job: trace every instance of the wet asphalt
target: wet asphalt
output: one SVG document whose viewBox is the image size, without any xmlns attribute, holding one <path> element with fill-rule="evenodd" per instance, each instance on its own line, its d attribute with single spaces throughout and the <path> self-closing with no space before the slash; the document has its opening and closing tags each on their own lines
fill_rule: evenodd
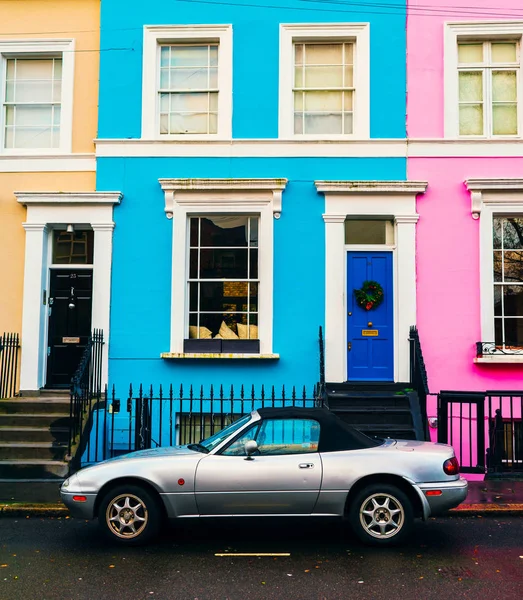
<svg viewBox="0 0 523 600">
<path fill-rule="evenodd" d="M 412 541 L 400 548 L 377 549 L 363 546 L 336 521 L 288 520 L 284 522 L 271 520 L 210 520 L 188 521 L 166 528 L 158 541 L 147 547 L 125 548 L 109 545 L 100 534 L 96 523 L 64 518 L 0 518 L 0 600 L 108 599 L 201 600 L 343 600 L 347 599 L 392 600 L 418 600 L 466 598 L 493 600 L 523 599 L 523 516 L 499 517 L 447 517 L 417 523 Z M 291 556 L 232 556 L 236 553 L 287 553 Z"/>
</svg>

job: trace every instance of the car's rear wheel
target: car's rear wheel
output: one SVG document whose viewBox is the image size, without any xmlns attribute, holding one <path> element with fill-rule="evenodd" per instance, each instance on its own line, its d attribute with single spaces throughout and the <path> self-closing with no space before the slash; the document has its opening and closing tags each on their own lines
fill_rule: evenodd
<svg viewBox="0 0 523 600">
<path fill-rule="evenodd" d="M 404 492 L 396 486 L 388 484 L 372 484 L 360 491 L 351 503 L 349 511 L 349 521 L 354 532 L 364 543 L 372 545 L 391 545 L 400 543 L 406 539 L 412 530 L 414 517 L 412 503 Z"/>
<path fill-rule="evenodd" d="M 158 501 L 151 492 L 138 485 L 122 485 L 111 489 L 102 500 L 99 507 L 98 516 L 99 523 L 106 536 L 115 542 L 126 545 L 134 545 L 143 544 L 149 541 L 157 535 L 161 518 L 161 513 Z"/>
</svg>

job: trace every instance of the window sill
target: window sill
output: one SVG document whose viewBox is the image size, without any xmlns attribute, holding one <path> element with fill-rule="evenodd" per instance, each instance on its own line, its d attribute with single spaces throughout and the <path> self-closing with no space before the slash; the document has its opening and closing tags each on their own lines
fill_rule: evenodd
<svg viewBox="0 0 523 600">
<path fill-rule="evenodd" d="M 520 355 L 498 355 L 486 356 L 478 357 L 474 358 L 474 363 L 479 364 L 523 364 L 523 355 L 519 354 Z"/>
<path fill-rule="evenodd" d="M 226 353 L 195 353 L 173 352 L 166 352 L 159 355 L 163 359 L 173 359 L 177 360 L 184 359 L 194 359 L 199 360 L 206 359 L 238 359 L 242 360 L 246 359 L 265 360 L 279 360 L 280 356 L 279 354 L 270 354 Z"/>
</svg>

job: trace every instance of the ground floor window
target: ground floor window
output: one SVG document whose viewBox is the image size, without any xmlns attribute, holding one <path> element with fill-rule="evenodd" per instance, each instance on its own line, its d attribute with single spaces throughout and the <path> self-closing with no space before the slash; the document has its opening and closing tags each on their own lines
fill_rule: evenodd
<svg viewBox="0 0 523 600">
<path fill-rule="evenodd" d="M 223 345 L 228 346 L 230 341 L 237 342 L 244 340 L 242 351 L 259 351 L 258 336 L 259 287 L 259 217 L 240 215 L 204 215 L 189 217 L 189 260 L 187 284 L 188 302 L 188 340 L 213 340 L 214 351 L 224 352 Z M 198 350 L 198 344 L 192 343 L 193 350 Z M 213 349 L 205 345 L 205 352 Z"/>
<path fill-rule="evenodd" d="M 497 347 L 508 348 L 523 348 L 523 217 L 499 216 L 493 216 L 493 276 L 495 343 Z"/>
</svg>

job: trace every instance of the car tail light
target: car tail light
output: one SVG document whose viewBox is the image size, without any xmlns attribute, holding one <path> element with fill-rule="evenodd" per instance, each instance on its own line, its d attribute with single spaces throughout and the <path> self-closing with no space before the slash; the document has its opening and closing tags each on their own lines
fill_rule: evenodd
<svg viewBox="0 0 523 600">
<path fill-rule="evenodd" d="M 459 474 L 459 463 L 456 457 L 455 456 L 443 462 L 443 468 L 444 472 L 448 475 L 455 475 Z"/>
</svg>

